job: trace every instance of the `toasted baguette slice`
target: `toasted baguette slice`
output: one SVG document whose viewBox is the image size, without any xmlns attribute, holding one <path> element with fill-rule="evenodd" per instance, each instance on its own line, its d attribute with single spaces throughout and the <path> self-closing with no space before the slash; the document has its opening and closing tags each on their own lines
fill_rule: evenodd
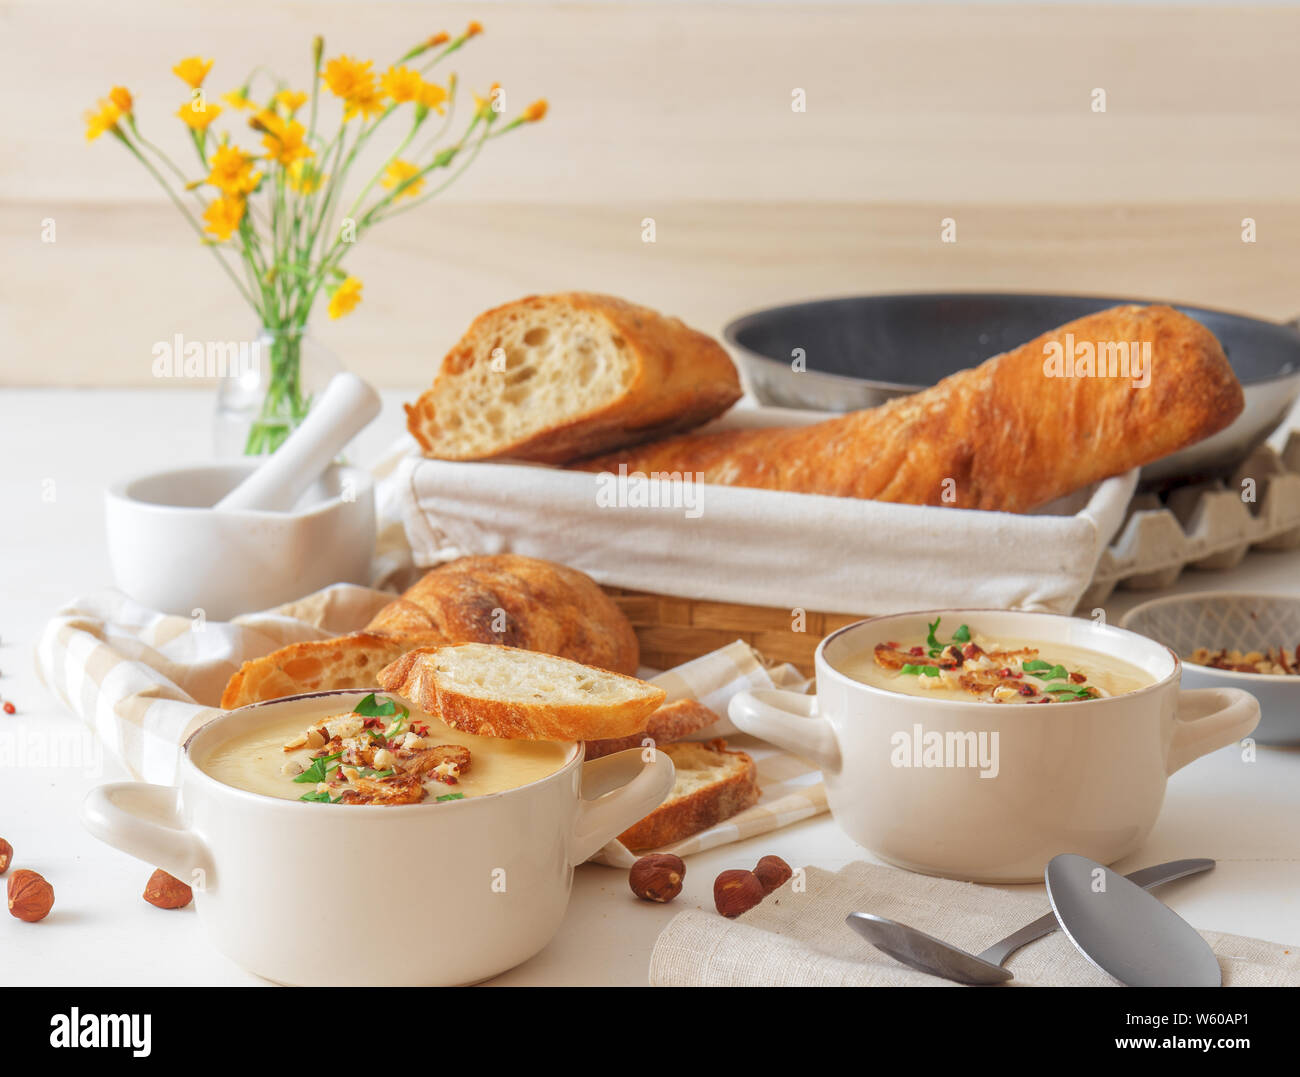
<svg viewBox="0 0 1300 1077">
<path fill-rule="evenodd" d="M 651 714 L 644 730 L 628 736 L 603 740 L 587 741 L 585 747 L 585 759 L 591 760 L 631 748 L 640 747 L 645 739 L 650 739 L 657 745 L 662 745 L 683 739 L 699 732 L 720 720 L 718 713 L 692 699 L 683 699 L 665 704 Z"/>
<path fill-rule="evenodd" d="M 528 297 L 481 314 L 444 360 L 431 389 L 406 408 L 409 428 L 428 456 L 455 461 L 502 457 L 556 463 L 694 428 L 726 410 L 742 393 L 736 370 L 725 350 L 715 341 L 673 319 L 617 298 L 585 292 Z"/>
<path fill-rule="evenodd" d="M 632 851 L 660 848 L 684 839 L 720 822 L 755 804 L 759 797 L 756 767 L 751 757 L 744 752 L 727 750 L 725 741 L 720 739 L 709 742 L 687 742 L 663 745 L 659 749 L 670 757 L 676 769 L 676 778 L 673 790 L 661 805 L 621 835 L 619 840 Z"/>
<path fill-rule="evenodd" d="M 379 672 L 379 683 L 385 690 L 401 695 L 454 728 L 472 734 L 502 738 L 571 741 L 620 737 L 644 728 L 647 718 L 663 703 L 666 692 L 641 680 L 556 657 L 511 647 L 472 643 L 414 650 Z"/>
</svg>

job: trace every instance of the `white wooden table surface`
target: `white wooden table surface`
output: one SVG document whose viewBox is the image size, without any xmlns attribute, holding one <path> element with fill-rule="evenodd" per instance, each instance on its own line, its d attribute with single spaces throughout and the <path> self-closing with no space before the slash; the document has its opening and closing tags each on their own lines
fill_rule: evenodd
<svg viewBox="0 0 1300 1077">
<path fill-rule="evenodd" d="M 140 895 L 151 868 L 93 840 L 78 824 L 79 802 L 92 785 L 128 776 L 39 685 L 31 651 L 45 618 L 69 598 L 112 582 L 103 541 L 102 489 L 111 478 L 168 464 L 196 463 L 210 455 L 210 394 L 171 390 L 1 390 L 0 401 L 0 694 L 16 703 L 17 716 L 0 716 L 0 834 L 15 846 L 17 863 L 44 873 L 56 890 L 56 909 L 45 922 L 30 926 L 0 915 L 0 982 L 8 985 L 259 984 L 208 945 L 192 909 L 170 914 L 145 905 Z M 1196 927 L 1300 944 L 1300 750 L 1261 748 L 1251 764 L 1229 747 L 1195 763 L 1172 778 L 1161 817 L 1145 848 L 1119 867 L 1124 870 L 1178 857 L 1209 856 L 1220 862 L 1213 874 L 1164 887 L 1160 896 Z M 825 816 L 691 858 L 684 894 L 668 907 L 652 906 L 631 897 L 623 873 L 593 865 L 579 869 L 569 913 L 557 937 L 542 954 L 496 981 L 511 984 L 640 985 L 646 983 L 649 955 L 656 935 L 676 911 L 692 906 L 711 908 L 711 879 L 725 867 L 749 867 L 763 854 L 776 853 L 792 864 L 835 868 L 867 855 Z M 1232 572 L 1184 574 L 1180 589 L 1258 588 L 1300 593 L 1300 553 L 1254 553 Z M 400 426 L 400 394 L 388 393 L 384 417 L 361 439 L 354 454 L 362 464 L 375 456 Z M 1121 591 L 1107 607 L 1112 621 L 1141 597 Z M 62 746 L 61 756 L 43 765 L 34 752 L 52 740 Z"/>
</svg>

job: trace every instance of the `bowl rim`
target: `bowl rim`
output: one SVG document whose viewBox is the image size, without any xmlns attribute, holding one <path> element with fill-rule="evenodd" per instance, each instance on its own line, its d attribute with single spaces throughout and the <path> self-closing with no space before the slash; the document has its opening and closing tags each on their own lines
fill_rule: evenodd
<svg viewBox="0 0 1300 1077">
<path fill-rule="evenodd" d="M 105 489 L 105 501 L 129 507 L 131 511 L 160 516 L 181 517 L 214 512 L 214 506 L 194 506 L 170 505 L 141 500 L 126 491 L 133 484 L 171 476 L 219 471 L 234 468 L 250 473 L 261 462 L 241 460 L 209 462 L 139 473 L 114 480 Z M 222 516 L 261 520 L 296 521 L 314 518 L 335 511 L 348 504 L 364 505 L 368 494 L 373 494 L 374 478 L 369 470 L 349 464 L 331 464 L 327 471 L 334 469 L 340 476 L 347 475 L 357 478 L 354 497 L 345 500 L 341 492 L 298 511 L 283 511 L 256 509 L 221 510 Z"/>
<path fill-rule="evenodd" d="M 1129 620 L 1140 613 L 1163 606 L 1171 606 L 1192 600 L 1219 599 L 1238 599 L 1291 602 L 1300 608 L 1300 595 L 1280 595 L 1274 592 L 1226 590 L 1203 590 L 1173 595 L 1167 595 L 1147 600 L 1129 610 L 1120 620 L 1120 626 L 1141 636 L 1142 633 L 1128 627 Z M 1293 674 L 1276 674 L 1254 673 L 1221 669 L 1196 663 L 1184 658 L 1182 662 L 1185 667 L 1206 675 L 1249 684 L 1300 685 L 1300 676 Z"/>
<path fill-rule="evenodd" d="M 196 763 L 191 754 L 193 741 L 212 727 L 233 717 L 265 707 L 273 707 L 308 699 L 316 699 L 342 695 L 359 696 L 374 694 L 402 697 L 379 688 L 369 689 L 334 689 L 303 693 L 253 703 L 227 711 L 219 711 L 194 730 L 181 745 L 181 755 L 184 777 L 195 779 L 223 795 L 230 795 L 256 804 L 269 810 L 319 808 L 319 803 L 281 798 L 240 788 L 217 779 Z M 373 818 L 376 811 L 388 816 L 400 817 L 413 812 L 463 810 L 469 805 L 492 801 L 524 791 L 559 778 L 585 762 L 585 745 L 581 741 L 549 743 L 568 744 L 571 749 L 568 756 L 557 769 L 524 785 L 454 801 L 439 802 L 435 800 L 403 805 L 360 804 L 344 805 L 350 816 L 357 811 L 368 812 Z M 183 787 L 183 780 L 176 783 Z"/>
<path fill-rule="evenodd" d="M 1114 305 L 1166 305 L 1182 311 L 1216 315 L 1271 329 L 1287 331 L 1300 337 L 1297 327 L 1288 322 L 1279 322 L 1235 311 L 1172 300 L 1135 297 L 1118 297 L 1101 294 L 982 290 L 963 290 L 863 292 L 822 296 L 751 309 L 730 319 L 723 327 L 722 336 L 727 343 L 743 353 L 745 360 L 763 362 L 788 370 L 788 364 L 783 360 L 759 353 L 737 339 L 738 333 L 758 318 L 809 307 L 854 300 L 945 299 L 1038 299 L 1093 300 Z M 867 384 L 887 390 L 897 390 L 911 393 L 929 387 L 924 385 L 900 383 L 820 371 L 807 371 L 819 379 L 834 379 L 836 383 Z M 1300 368 L 1290 371 L 1247 380 L 1236 374 L 1242 386 L 1266 385 L 1300 377 Z"/>
<path fill-rule="evenodd" d="M 833 665 L 824 655 L 825 648 L 840 635 L 872 623 L 903 617 L 978 613 L 1050 618 L 1059 621 L 1071 621 L 1080 624 L 1094 623 L 1069 615 L 1046 611 L 1006 609 L 994 607 L 949 607 L 924 610 L 910 610 L 864 618 L 835 630 L 821 640 L 815 653 L 815 662 L 819 673 L 823 667 L 841 681 L 889 700 L 910 700 L 952 708 L 978 708 L 978 713 L 988 713 L 989 703 L 980 699 L 962 700 L 920 696 L 891 691 L 857 680 Z M 1130 700 L 1166 689 L 1170 683 L 1178 685 L 1184 663 L 1178 654 L 1158 640 L 1107 622 L 1101 627 L 1135 636 L 1168 652 L 1173 661 L 1173 669 L 1163 677 L 1132 691 L 1102 698 L 1079 701 L 1069 704 L 1072 709 L 1078 707 L 1094 707 L 1120 700 Z M 1011 714 L 1027 709 L 1027 705 L 1011 706 Z"/>
</svg>

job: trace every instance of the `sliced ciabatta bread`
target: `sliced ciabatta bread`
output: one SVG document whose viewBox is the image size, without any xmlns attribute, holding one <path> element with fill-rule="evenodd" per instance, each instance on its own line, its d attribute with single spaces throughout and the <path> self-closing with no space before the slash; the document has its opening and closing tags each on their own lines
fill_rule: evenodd
<svg viewBox="0 0 1300 1077">
<path fill-rule="evenodd" d="M 747 753 L 727 749 L 725 740 L 687 742 L 662 745 L 658 749 L 670 757 L 676 769 L 675 787 L 661 805 L 622 834 L 619 840 L 632 851 L 660 848 L 696 834 L 754 805 L 759 797 L 756 765 Z"/>
<path fill-rule="evenodd" d="M 406 654 L 380 672 L 378 681 L 384 689 L 409 699 L 453 728 L 473 734 L 502 738 L 571 741 L 621 737 L 644 728 L 647 718 L 663 703 L 666 692 L 641 680 L 560 658 L 510 647 L 473 643 L 421 649 Z"/>
<path fill-rule="evenodd" d="M 728 355 L 717 342 L 673 319 L 615 297 L 575 292 L 521 299 L 481 314 L 444 360 L 431 389 L 406 408 L 409 428 L 428 456 L 455 461 L 501 457 L 558 463 L 694 428 L 726 410 L 741 396 L 740 380 Z"/>
<path fill-rule="evenodd" d="M 643 730 L 625 737 L 587 741 L 585 747 L 585 758 L 591 760 L 641 745 L 648 738 L 658 745 L 664 745 L 698 733 L 719 721 L 721 716 L 694 699 L 683 699 L 664 704 L 650 715 Z"/>
</svg>

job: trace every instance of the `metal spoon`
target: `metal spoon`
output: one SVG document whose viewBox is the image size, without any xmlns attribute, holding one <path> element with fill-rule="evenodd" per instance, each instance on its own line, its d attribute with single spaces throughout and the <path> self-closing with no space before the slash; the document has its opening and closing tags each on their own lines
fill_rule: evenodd
<svg viewBox="0 0 1300 1077">
<path fill-rule="evenodd" d="M 984 985 L 999 983 L 1013 978 L 1013 973 L 1000 966 L 1019 948 L 1054 931 L 1060 926 L 1055 912 L 1050 912 L 975 955 L 909 926 L 886 918 L 867 913 L 854 912 L 845 920 L 849 926 L 877 948 L 909 967 L 963 984 Z M 1213 859 L 1185 859 L 1144 868 L 1128 875 L 1126 885 L 1147 888 L 1211 869 L 1216 865 Z"/>
<path fill-rule="evenodd" d="M 1074 854 L 1061 854 L 1050 860 L 1045 873 L 1047 891 L 1057 918 L 1073 945 L 1095 966 L 1129 986 L 1221 987 L 1222 971 L 1210 946 L 1186 921 L 1140 887 L 1093 860 Z"/>
</svg>

